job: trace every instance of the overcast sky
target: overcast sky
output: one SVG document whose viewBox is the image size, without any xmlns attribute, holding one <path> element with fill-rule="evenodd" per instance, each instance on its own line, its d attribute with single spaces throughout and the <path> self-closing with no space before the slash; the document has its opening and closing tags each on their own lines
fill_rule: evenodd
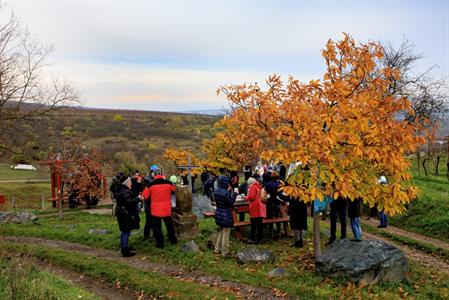
<svg viewBox="0 0 449 300">
<path fill-rule="evenodd" d="M 414 43 L 417 51 L 425 56 L 418 68 L 423 68 L 438 64 L 434 77 L 449 76 L 449 0 L 369 1 L 201 1 L 136 1 L 65 0 L 51 1 L 31 0 L 27 1 L 1 0 L 12 8 L 23 26 L 44 43 L 55 45 L 55 50 L 50 59 L 53 71 L 72 81 L 81 91 L 84 105 L 91 107 L 178 111 L 219 108 L 225 105 L 225 99 L 215 94 L 215 89 L 221 85 L 248 82 L 263 82 L 271 74 L 291 75 L 305 81 L 321 77 L 324 67 L 320 51 L 329 38 L 341 39 L 344 31 L 350 34 L 358 41 L 363 42 L 379 40 L 399 45 L 405 37 Z"/>
</svg>

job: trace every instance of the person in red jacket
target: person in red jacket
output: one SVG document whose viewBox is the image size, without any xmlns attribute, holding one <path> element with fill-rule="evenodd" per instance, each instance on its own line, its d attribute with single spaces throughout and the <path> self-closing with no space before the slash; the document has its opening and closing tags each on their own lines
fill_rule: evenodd
<svg viewBox="0 0 449 300">
<path fill-rule="evenodd" d="M 176 190 L 176 186 L 172 184 L 172 182 L 168 181 L 163 174 L 162 170 L 159 169 L 154 172 L 154 181 L 147 186 L 143 193 L 144 199 L 151 199 L 151 216 L 153 233 L 156 240 L 156 248 L 164 248 L 164 237 L 162 231 L 162 220 L 164 221 L 169 239 L 172 244 L 176 244 L 177 240 L 174 229 L 172 218 L 171 197 L 171 193 Z"/>
<path fill-rule="evenodd" d="M 251 225 L 250 238 L 247 243 L 259 243 L 263 236 L 263 220 L 266 216 L 266 205 L 262 202 L 261 193 L 262 185 L 254 178 L 252 177 L 248 179 L 248 194 L 245 199 L 249 202 L 249 209 Z"/>
</svg>

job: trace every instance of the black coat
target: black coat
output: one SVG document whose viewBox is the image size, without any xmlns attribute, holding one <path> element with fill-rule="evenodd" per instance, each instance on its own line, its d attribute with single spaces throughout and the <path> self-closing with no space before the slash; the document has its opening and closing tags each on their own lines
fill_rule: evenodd
<svg viewBox="0 0 449 300">
<path fill-rule="evenodd" d="M 232 191 L 228 190 L 228 187 L 230 183 L 230 179 L 228 177 L 221 175 L 223 176 L 218 177 L 217 181 L 218 189 L 214 192 L 214 196 L 216 204 L 215 220 L 217 225 L 221 227 L 233 227 L 233 221 L 232 210 L 234 205 L 235 199 L 234 195 L 233 195 Z"/>
<path fill-rule="evenodd" d="M 352 201 L 349 200 L 348 203 L 348 217 L 352 219 L 353 218 L 359 218 L 360 216 L 361 204 L 361 200 L 362 199 L 358 198 Z"/>
<path fill-rule="evenodd" d="M 281 204 L 278 198 L 278 197 L 280 194 L 279 190 L 280 182 L 279 180 L 271 180 L 265 184 L 265 188 L 268 194 L 269 194 L 269 198 L 267 199 L 267 203 L 268 205 L 279 206 Z"/>
<path fill-rule="evenodd" d="M 120 231 L 128 232 L 134 229 L 140 229 L 140 220 L 139 213 L 137 207 L 138 202 L 140 201 L 139 198 L 134 195 L 130 189 L 123 184 L 119 184 L 116 189 L 117 193 L 116 192 L 117 201 L 116 214 L 119 227 Z"/>
<path fill-rule="evenodd" d="M 307 230 L 307 206 L 303 201 L 295 199 L 292 199 L 289 204 L 288 213 L 289 211 L 290 219 L 290 224 L 292 229 L 301 230 Z"/>
</svg>

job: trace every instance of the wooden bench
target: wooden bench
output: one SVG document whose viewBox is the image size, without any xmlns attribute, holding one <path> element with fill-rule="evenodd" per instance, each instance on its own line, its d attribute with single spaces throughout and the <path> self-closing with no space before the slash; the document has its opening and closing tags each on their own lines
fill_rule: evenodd
<svg viewBox="0 0 449 300">
<path fill-rule="evenodd" d="M 290 232 L 289 225 L 290 218 L 289 216 L 285 216 L 283 217 L 266 219 L 263 219 L 263 224 L 272 224 L 279 223 L 283 224 L 284 232 L 288 236 Z M 241 222 L 235 222 L 234 225 L 235 230 L 236 228 L 235 234 L 237 238 L 241 241 L 243 241 L 243 228 L 246 226 L 250 226 L 252 222 L 248 221 L 245 221 Z"/>
<path fill-rule="evenodd" d="M 252 225 L 250 221 L 240 221 L 238 216 L 245 213 L 249 213 L 249 208 L 248 204 L 243 206 L 237 206 L 233 209 L 232 213 L 234 222 L 235 236 L 241 241 L 243 241 L 243 231 L 244 227 Z M 286 206 L 281 206 L 280 217 L 278 218 L 263 219 L 263 224 L 270 224 L 281 223 L 283 226 L 285 235 L 290 235 L 290 231 L 289 224 L 290 218 L 286 211 Z M 215 216 L 215 212 L 211 211 L 206 211 L 208 212 L 203 212 L 203 216 L 207 218 Z"/>
<path fill-rule="evenodd" d="M 211 211 L 205 211 L 207 212 L 203 212 L 203 216 L 206 218 L 211 217 L 215 217 L 215 212 Z"/>
</svg>

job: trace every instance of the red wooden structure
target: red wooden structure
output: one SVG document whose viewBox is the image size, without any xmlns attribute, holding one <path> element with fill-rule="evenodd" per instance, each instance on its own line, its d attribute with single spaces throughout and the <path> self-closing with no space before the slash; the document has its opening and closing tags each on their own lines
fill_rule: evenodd
<svg viewBox="0 0 449 300">
<path fill-rule="evenodd" d="M 51 199 L 53 207 L 57 207 L 61 202 L 61 206 L 64 202 L 64 200 L 68 200 L 68 195 L 64 192 L 61 196 L 61 189 L 63 188 L 62 183 L 63 166 L 63 162 L 67 162 L 62 160 L 58 155 L 55 159 L 51 159 L 46 161 L 42 161 L 39 163 L 43 165 L 47 165 L 50 167 L 51 177 Z M 101 183 L 102 181 L 104 196 L 107 192 L 107 180 L 105 175 L 99 174 Z"/>
</svg>

